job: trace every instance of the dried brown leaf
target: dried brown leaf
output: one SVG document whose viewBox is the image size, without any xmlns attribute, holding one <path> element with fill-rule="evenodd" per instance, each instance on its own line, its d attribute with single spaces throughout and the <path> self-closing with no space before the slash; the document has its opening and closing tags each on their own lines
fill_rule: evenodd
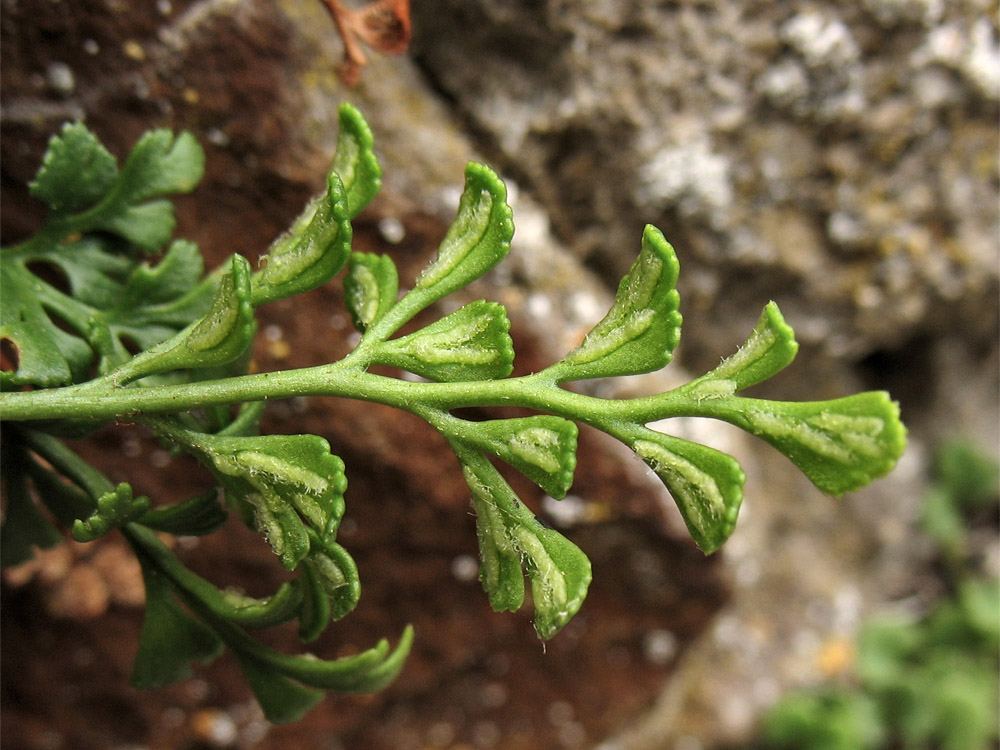
<svg viewBox="0 0 1000 750">
<path fill-rule="evenodd" d="M 344 60 L 338 69 L 338 75 L 347 86 L 355 86 L 360 81 L 361 71 L 368 61 L 361 46 L 362 42 L 378 52 L 388 55 L 399 55 L 407 50 L 411 36 L 410 0 L 376 0 L 356 9 L 347 8 L 336 0 L 323 0 L 332 17 L 338 32 L 344 42 Z"/>
</svg>

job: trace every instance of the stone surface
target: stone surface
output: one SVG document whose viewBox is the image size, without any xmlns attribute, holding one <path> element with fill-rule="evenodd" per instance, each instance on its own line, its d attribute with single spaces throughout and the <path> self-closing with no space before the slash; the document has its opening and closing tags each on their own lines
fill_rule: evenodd
<svg viewBox="0 0 1000 750">
<path fill-rule="evenodd" d="M 126 685 L 139 611 L 124 601 L 96 621 L 37 621 L 44 584 L 19 588 L 5 603 L 4 733 L 28 747 L 176 746 L 223 737 L 235 748 L 586 747 L 625 748 L 706 747 L 747 737 L 761 711 L 784 689 L 850 668 L 845 649 L 861 618 L 883 603 L 914 594 L 928 552 L 913 531 L 928 455 L 940 437 L 958 431 L 997 446 L 997 36 L 995 3 L 928 0 L 803 3 L 423 0 L 415 5 L 412 56 L 373 59 L 357 89 L 346 91 L 333 74 L 341 53 L 327 15 L 315 0 L 174 0 L 133 6 L 116 0 L 2 0 L 4 243 L 23 237 L 41 218 L 23 190 L 50 135 L 64 119 L 82 117 L 120 155 L 144 128 L 189 128 L 207 148 L 208 174 L 196 195 L 180 200 L 179 234 L 198 240 L 214 266 L 235 249 L 254 259 L 319 187 L 333 147 L 337 104 L 357 102 L 372 122 L 386 174 L 384 193 L 357 224 L 359 248 L 390 252 L 410 279 L 433 250 L 454 211 L 466 160 L 485 159 L 510 181 L 517 233 L 510 259 L 470 292 L 510 306 L 520 371 L 538 368 L 571 348 L 606 310 L 614 286 L 637 252 L 643 223 L 658 224 L 679 251 L 685 328 L 679 363 L 695 373 L 713 365 L 742 341 L 766 300 L 776 298 L 804 344 L 798 362 L 760 392 L 767 397 L 814 399 L 885 387 L 900 399 L 913 442 L 895 474 L 839 501 L 819 494 L 780 457 L 731 430 L 688 420 L 666 428 L 735 452 L 750 476 L 741 524 L 723 552 L 706 562 L 685 540 L 672 504 L 640 463 L 585 431 L 577 483 L 563 507 L 526 492 L 526 499 L 561 522 L 594 560 L 597 579 L 580 621 L 542 652 L 524 615 L 494 615 L 467 570 L 475 563 L 474 532 L 457 466 L 418 422 L 381 409 L 316 400 L 274 404 L 269 429 L 322 433 L 347 461 L 350 483 L 344 541 L 360 562 L 366 588 L 360 609 L 316 648 L 362 647 L 412 621 L 425 634 L 399 684 L 378 698 L 333 698 L 300 727 L 268 728 L 229 661 L 167 692 L 136 695 Z M 282 302 L 262 309 L 259 367 L 315 364 L 344 354 L 350 325 L 333 283 L 297 305 Z M 184 552 L 194 565 L 267 588 L 276 572 L 269 552 L 239 528 Z M 662 375 L 594 386 L 596 393 L 629 395 L 673 386 L 687 376 L 674 364 Z M 104 436 L 91 450 L 104 459 L 155 452 L 152 440 L 129 433 Z M 144 492 L 193 492 L 199 476 L 170 462 Z M 64 653 L 70 660 L 33 660 L 31 653 Z M 93 720 L 112 705 L 117 722 Z"/>
<path fill-rule="evenodd" d="M 453 99 L 489 154 L 517 173 L 550 213 L 559 237 L 591 265 L 623 272 L 630 262 L 643 223 L 657 223 L 678 248 L 686 270 L 680 282 L 689 304 L 705 311 L 709 324 L 686 333 L 702 342 L 724 328 L 727 344 L 740 336 L 769 296 L 794 306 L 802 340 L 844 358 L 904 346 L 917 335 L 961 326 L 987 342 L 995 332 L 997 275 L 997 167 L 996 130 L 1000 61 L 995 5 L 987 2 L 666 3 L 570 2 L 495 3 L 484 0 L 433 0 L 416 4 L 414 54 L 434 85 Z"/>
</svg>

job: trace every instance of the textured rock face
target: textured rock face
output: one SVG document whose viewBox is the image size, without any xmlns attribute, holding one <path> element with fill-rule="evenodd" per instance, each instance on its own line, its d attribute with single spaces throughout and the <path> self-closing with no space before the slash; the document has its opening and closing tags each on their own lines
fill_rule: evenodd
<svg viewBox="0 0 1000 750">
<path fill-rule="evenodd" d="M 510 259 L 473 292 L 510 306 L 521 368 L 538 368 L 570 348 L 606 310 L 610 289 L 635 257 L 644 223 L 658 224 L 680 253 L 685 331 L 679 359 L 693 369 L 712 366 L 741 342 L 767 299 L 776 298 L 804 344 L 804 353 L 768 395 L 820 399 L 863 387 L 889 388 L 902 401 L 915 446 L 893 476 L 848 499 L 826 499 L 778 457 L 731 432 L 691 423 L 668 427 L 736 452 L 750 476 L 741 526 L 720 557 L 706 563 L 662 521 L 670 502 L 638 464 L 585 432 L 570 518 L 582 522 L 571 532 L 595 562 L 596 584 L 579 623 L 542 654 L 525 616 L 493 615 L 469 573 L 476 547 L 464 488 L 453 462 L 416 422 L 371 407 L 297 401 L 272 407 L 270 429 L 322 433 L 348 462 L 351 517 L 344 540 L 364 568 L 363 610 L 339 623 L 320 648 L 360 647 L 413 621 L 426 634 L 395 692 L 370 700 L 336 699 L 299 729 L 267 730 L 230 663 L 214 666 L 205 681 L 137 699 L 125 687 L 136 613 L 106 628 L 32 629 L 30 597 L 10 617 L 24 651 L 52 649 L 53 632 L 115 666 L 98 686 L 81 658 L 64 663 L 77 687 L 28 723 L 34 735 L 69 719 L 68 745 L 180 747 L 205 707 L 224 708 L 238 727 L 236 746 L 273 747 L 588 747 L 609 736 L 608 747 L 661 748 L 685 736 L 705 745 L 746 736 L 759 712 L 782 688 L 840 669 L 825 656 L 849 640 L 863 614 L 880 602 L 910 593 L 923 550 L 911 537 L 927 445 L 956 428 L 996 445 L 997 205 L 997 31 L 990 3 L 886 0 L 816 3 L 419 0 L 414 6 L 415 44 L 411 58 L 374 58 L 357 90 L 346 91 L 333 75 L 341 47 L 316 0 L 179 0 L 135 5 L 114 0 L 2 0 L 4 241 L 18 239 L 40 216 L 15 185 L 30 179 L 47 138 L 63 119 L 83 117 L 120 155 L 142 130 L 156 126 L 191 129 L 208 151 L 208 176 L 195 196 L 181 200 L 179 234 L 198 240 L 214 265 L 235 249 L 255 257 L 319 187 L 334 144 L 335 107 L 345 98 L 358 103 L 372 122 L 386 173 L 386 191 L 357 224 L 360 248 L 392 253 L 409 279 L 432 250 L 454 210 L 465 160 L 483 158 L 512 180 L 517 235 Z M 308 316 L 285 302 L 263 310 L 260 367 L 307 365 L 344 354 L 349 325 L 335 284 L 307 299 Z M 190 552 L 208 571 L 262 578 L 275 566 L 244 535 Z M 87 691 L 123 707 L 120 734 L 94 734 Z M 105 455 L 134 455 L 134 436 L 99 443 Z M 44 681 L 18 687 L 22 700 L 51 696 Z M 673 365 L 666 381 L 629 383 L 630 393 L 677 384 Z M 730 604 L 715 620 L 727 578 L 733 583 Z M 663 687 L 662 699 L 647 721 L 636 721 Z"/>
<path fill-rule="evenodd" d="M 990 2 L 901 2 L 755 3 L 566 2 L 496 3 L 483 0 L 433 0 L 415 4 L 415 54 L 436 85 L 452 97 L 492 150 L 518 173 L 549 209 L 560 237 L 593 265 L 625 270 L 642 224 L 654 220 L 675 243 L 687 265 L 682 281 L 690 304 L 712 308 L 713 321 L 745 321 L 768 296 L 805 305 L 798 316 L 803 342 L 821 344 L 837 356 L 855 356 L 901 345 L 917 333 L 961 324 L 985 338 L 995 331 L 997 191 L 996 127 L 1000 66 L 996 21 Z"/>
</svg>

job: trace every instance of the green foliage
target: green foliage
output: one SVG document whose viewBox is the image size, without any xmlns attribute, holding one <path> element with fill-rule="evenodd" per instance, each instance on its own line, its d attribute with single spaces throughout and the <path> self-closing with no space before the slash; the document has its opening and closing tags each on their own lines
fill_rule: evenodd
<svg viewBox="0 0 1000 750">
<path fill-rule="evenodd" d="M 641 437 L 630 444 L 640 458 L 652 468 L 673 496 L 695 542 L 705 552 L 715 551 L 727 539 L 734 529 L 742 499 L 742 487 L 745 481 L 745 474 L 735 459 L 712 448 L 646 429 Z"/>
<path fill-rule="evenodd" d="M 639 256 L 619 286 L 613 305 L 607 314 L 586 336 L 580 346 L 551 368 L 558 382 L 588 378 L 638 374 L 660 369 L 670 362 L 673 350 L 679 342 L 682 318 L 678 310 L 680 298 L 675 286 L 679 272 L 679 264 L 673 249 L 655 226 L 646 226 Z"/>
<path fill-rule="evenodd" d="M 861 692 L 843 688 L 832 688 L 824 691 L 795 693 L 785 698 L 770 714 L 766 731 L 769 746 L 799 750 L 858 750 L 883 747 L 885 740 L 883 725 L 877 706 L 869 696 Z"/>
<path fill-rule="evenodd" d="M 142 570 L 146 596 L 145 615 L 131 678 L 132 685 L 142 688 L 160 688 L 191 677 L 191 662 L 208 663 L 221 653 L 222 643 L 213 630 L 188 614 L 178 603 L 167 579 L 153 566 L 144 563 Z"/>
<path fill-rule="evenodd" d="M 150 509 L 150 499 L 144 496 L 134 497 L 131 486 L 126 483 L 120 483 L 112 490 L 104 493 L 97 500 L 97 509 L 86 519 L 77 519 L 72 526 L 72 537 L 79 542 L 90 542 L 106 534 L 111 530 L 143 516 Z"/>
<path fill-rule="evenodd" d="M 508 376 L 513 368 L 513 344 L 508 333 L 510 325 L 505 308 L 497 303 L 480 300 L 469 304 L 414 333 L 385 342 L 380 348 L 377 363 L 396 367 L 435 381 L 450 382 L 493 380 Z"/>
<path fill-rule="evenodd" d="M 865 624 L 859 636 L 856 686 L 832 686 L 787 696 L 773 710 L 766 720 L 765 734 L 769 747 L 803 750 L 850 750 L 896 746 L 917 749 L 936 747 L 946 750 L 980 750 L 1000 742 L 996 711 L 1000 697 L 1000 583 L 994 578 L 970 573 L 968 562 L 957 560 L 955 551 L 964 547 L 970 528 L 960 515 L 971 508 L 991 507 L 995 515 L 998 503 L 997 465 L 964 442 L 943 445 L 935 460 L 936 478 L 924 507 L 928 533 L 939 543 L 942 556 L 955 580 L 953 592 L 921 617 L 883 615 Z"/>
<path fill-rule="evenodd" d="M 398 291 L 398 276 L 395 266 L 389 257 L 366 253 L 353 253 L 349 261 L 348 271 L 344 280 L 345 301 L 352 317 L 355 327 L 362 332 L 385 316 L 396 302 Z"/>
<path fill-rule="evenodd" d="M 4 488 L 6 501 L 3 524 L 0 528 L 0 566 L 5 567 L 19 564 L 32 558 L 33 547 L 51 548 L 63 541 L 63 537 L 39 511 L 32 500 L 29 485 L 29 478 L 25 470 L 27 455 L 25 451 L 12 448 L 0 451 L 0 466 L 5 482 Z"/>
<path fill-rule="evenodd" d="M 51 387 L 84 381 L 93 366 L 103 375 L 131 359 L 125 340 L 146 351 L 204 314 L 210 303 L 214 281 L 201 281 L 205 269 L 198 248 L 190 242 L 175 241 L 154 271 L 141 257 L 159 250 L 170 238 L 175 224 L 172 203 L 157 196 L 192 190 L 202 175 L 205 155 L 190 133 L 175 137 L 167 131 L 153 131 L 140 139 L 120 172 L 113 157 L 82 124 L 73 124 L 54 137 L 30 191 L 49 205 L 50 213 L 44 226 L 34 238 L 14 248 L 5 248 L 0 271 L 0 335 L 19 351 L 18 370 L 0 373 L 0 383 L 5 390 L 17 386 Z M 68 292 L 34 271 L 39 266 L 54 269 L 67 280 Z"/>
<path fill-rule="evenodd" d="M 735 526 L 745 477 L 735 458 L 646 427 L 675 415 L 725 419 L 772 443 L 822 488 L 839 495 L 890 471 L 906 442 L 897 407 L 883 392 L 799 405 L 737 396 L 789 364 L 798 349 L 791 329 L 771 302 L 744 346 L 713 371 L 678 389 L 644 398 L 605 401 L 563 388 L 563 382 L 648 372 L 669 364 L 680 335 L 677 255 L 655 227 L 646 227 L 637 260 L 619 287 L 612 308 L 576 349 L 539 373 L 511 378 L 514 354 L 506 310 L 495 302 L 476 300 L 404 336 L 398 332 L 421 312 L 485 274 L 506 256 L 515 229 L 503 182 L 486 165 L 469 164 L 456 217 L 433 259 L 404 294 L 392 258 L 353 252 L 351 221 L 378 192 L 381 176 L 369 126 L 353 107 L 341 107 L 338 146 L 324 191 L 274 243 L 256 270 L 240 255 L 206 276 L 197 247 L 180 239 L 168 245 L 155 265 L 146 258 L 169 242 L 174 212 L 165 194 L 190 190 L 203 169 L 203 155 L 191 136 L 155 131 L 138 142 L 122 169 L 84 125 L 70 125 L 54 138 L 31 190 L 51 208 L 38 236 L 3 251 L 0 337 L 16 352 L 17 368 L 2 375 L 3 463 L 8 498 L 2 548 L 4 566 L 27 560 L 33 546 L 51 546 L 61 539 L 53 520 L 84 541 L 118 529 L 138 555 L 147 589 L 147 608 L 133 675 L 134 684 L 148 688 L 173 683 L 226 648 L 232 653 L 271 721 L 294 721 L 321 699 L 324 690 L 360 692 L 382 689 L 401 669 L 414 636 L 408 627 L 393 650 L 385 640 L 356 656 L 335 660 L 278 654 L 247 632 L 297 619 L 300 639 L 310 641 L 355 607 L 361 592 L 357 567 L 337 539 L 347 485 L 344 464 L 318 435 L 258 435 L 263 401 L 307 395 L 344 397 L 382 403 L 415 413 L 443 435 L 459 459 L 476 516 L 483 586 L 494 609 L 516 611 L 523 605 L 529 580 L 538 636 L 552 638 L 582 607 L 591 578 L 590 561 L 576 545 L 535 517 L 492 462 L 508 463 L 556 499 L 567 495 L 576 465 L 577 422 L 604 431 L 623 442 L 658 475 L 677 501 L 695 543 L 708 554 L 725 542 Z M 296 370 L 246 374 L 257 307 L 322 285 L 344 269 L 345 303 L 362 337 L 353 351 L 337 362 Z M 109 420 L 143 424 L 173 449 L 190 453 L 209 469 L 215 485 L 187 501 L 154 507 L 125 484 L 113 485 L 57 437 L 83 433 Z M 267 598 L 250 598 L 223 589 L 187 569 L 156 534 L 208 534 L 221 527 L 230 512 L 264 536 L 284 568 L 295 576 Z M 459 408 L 514 406 L 541 413 L 526 417 L 472 421 L 455 416 Z M 421 379 L 373 374 L 375 365 L 397 367 Z"/>
<path fill-rule="evenodd" d="M 1000 481 L 1000 465 L 984 456 L 969 443 L 962 441 L 952 441 L 945 444 L 935 456 L 934 470 L 937 478 L 924 503 L 922 518 L 923 529 L 940 547 L 947 563 L 953 567 L 961 564 L 961 559 L 965 554 L 967 519 L 995 503 L 997 486 Z"/>
</svg>

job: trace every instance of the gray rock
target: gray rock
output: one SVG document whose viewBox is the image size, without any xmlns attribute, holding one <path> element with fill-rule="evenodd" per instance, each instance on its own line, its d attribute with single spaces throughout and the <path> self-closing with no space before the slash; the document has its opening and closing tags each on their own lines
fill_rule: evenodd
<svg viewBox="0 0 1000 750">
<path fill-rule="evenodd" d="M 899 2 L 761 3 L 547 2 L 514 4 L 477 1 L 434 0 L 415 4 L 416 56 L 435 85 L 445 92 L 499 162 L 523 175 L 523 182 L 551 213 L 557 233 L 586 262 L 621 272 L 628 266 L 642 222 L 654 221 L 674 240 L 687 267 L 709 272 L 717 283 L 680 282 L 694 306 L 712 309 L 711 325 L 688 336 L 717 338 L 720 325 L 744 330 L 768 296 L 801 300 L 802 339 L 843 358 L 899 347 L 921 332 L 970 325 L 985 337 L 995 332 L 996 308 L 998 215 L 996 132 L 1000 61 L 996 22 L 982 3 Z M 732 297 L 719 289 L 745 285 L 750 274 L 755 288 Z"/>
</svg>

